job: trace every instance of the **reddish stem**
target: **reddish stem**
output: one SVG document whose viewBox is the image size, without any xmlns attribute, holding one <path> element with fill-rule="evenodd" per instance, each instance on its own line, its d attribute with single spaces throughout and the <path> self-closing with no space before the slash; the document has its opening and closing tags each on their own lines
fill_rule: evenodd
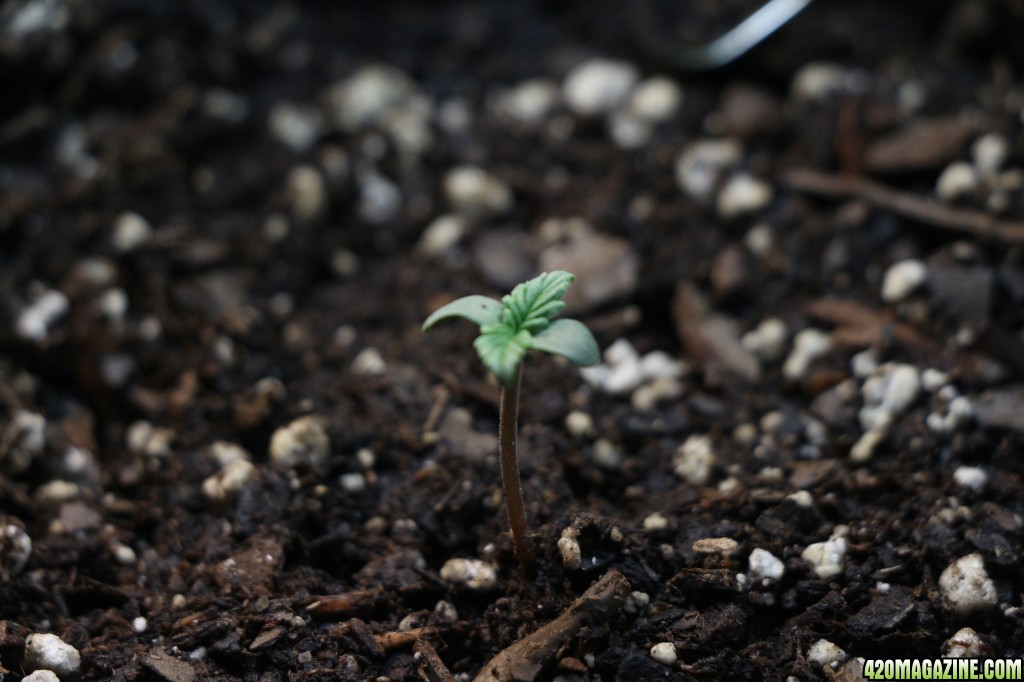
<svg viewBox="0 0 1024 682">
<path fill-rule="evenodd" d="M 502 386 L 499 419 L 499 450 L 504 493 L 514 545 L 519 559 L 521 576 L 525 577 L 532 562 L 532 557 L 526 537 L 527 525 L 519 473 L 517 454 L 517 421 L 519 396 L 522 374 L 521 364 L 511 385 Z"/>
</svg>

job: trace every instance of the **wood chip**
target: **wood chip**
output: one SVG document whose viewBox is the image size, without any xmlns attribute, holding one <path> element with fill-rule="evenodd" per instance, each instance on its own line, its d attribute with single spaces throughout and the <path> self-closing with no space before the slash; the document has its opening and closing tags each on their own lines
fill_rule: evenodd
<svg viewBox="0 0 1024 682">
<path fill-rule="evenodd" d="M 194 682 L 197 678 L 196 672 L 190 663 L 172 656 L 163 649 L 157 649 L 142 658 L 142 665 L 160 678 L 169 682 Z"/>
<path fill-rule="evenodd" d="M 561 645 L 580 631 L 586 623 L 596 620 L 610 618 L 620 610 L 632 588 L 625 576 L 617 570 L 611 570 L 589 588 L 554 620 L 496 655 L 475 678 L 473 682 L 531 682 L 536 679 L 544 667 L 553 661 Z"/>
<path fill-rule="evenodd" d="M 968 142 L 977 132 L 977 127 L 967 124 L 959 115 L 916 121 L 908 127 L 875 140 L 866 149 L 863 161 L 864 167 L 871 172 L 885 173 L 936 170 L 964 156 Z"/>
<path fill-rule="evenodd" d="M 908 346 L 917 348 L 934 355 L 940 354 L 942 350 L 940 346 L 920 333 L 912 326 L 894 319 L 887 313 L 853 301 L 831 297 L 823 297 L 810 302 L 806 307 L 806 312 L 813 317 L 831 323 L 836 327 L 831 334 L 833 344 L 841 347 L 860 349 L 875 345 L 884 344 L 887 339 L 893 338 Z"/>
<path fill-rule="evenodd" d="M 317 597 L 315 601 L 308 605 L 305 610 L 315 617 L 327 619 L 340 619 L 371 609 L 381 596 L 381 589 L 360 589 L 344 593 Z"/>
<path fill-rule="evenodd" d="M 923 224 L 967 234 L 982 240 L 992 240 L 1015 244 L 1024 244 L 1024 223 L 996 219 L 988 213 L 974 210 L 953 208 L 932 200 L 896 190 L 863 177 L 834 175 L 809 169 L 794 169 L 783 176 L 782 183 L 791 189 L 833 198 L 859 197 L 876 207 L 887 210 Z"/>
<path fill-rule="evenodd" d="M 760 366 L 756 358 L 744 349 L 740 343 L 738 327 L 734 321 L 723 315 L 711 312 L 705 298 L 692 284 L 685 282 L 678 286 L 672 305 L 672 313 L 678 335 L 690 353 L 702 362 L 749 381 L 757 380 L 760 375 Z"/>
<path fill-rule="evenodd" d="M 417 639 L 414 644 L 414 653 L 417 658 L 417 675 L 425 682 L 455 682 L 455 679 L 434 648 L 429 642 L 423 639 Z"/>
</svg>

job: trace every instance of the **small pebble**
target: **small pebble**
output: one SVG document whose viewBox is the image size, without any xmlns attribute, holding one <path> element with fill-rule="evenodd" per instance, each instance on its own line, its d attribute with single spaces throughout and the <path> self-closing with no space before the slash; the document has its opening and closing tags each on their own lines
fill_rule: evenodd
<svg viewBox="0 0 1024 682">
<path fill-rule="evenodd" d="M 123 289 L 115 288 L 111 288 L 104 292 L 97 300 L 97 306 L 101 314 L 108 320 L 116 325 L 121 325 L 124 321 L 125 316 L 127 312 L 129 304 L 127 293 Z"/>
<path fill-rule="evenodd" d="M 806 508 L 811 508 L 813 504 L 813 497 L 809 491 L 805 490 L 799 490 L 784 498 L 791 501 L 799 507 Z"/>
<path fill-rule="evenodd" d="M 134 250 L 142 246 L 151 238 L 152 230 L 147 220 L 137 213 L 133 212 L 124 212 L 117 217 L 113 225 L 112 244 L 115 250 L 121 253 L 126 253 Z"/>
<path fill-rule="evenodd" d="M 608 127 L 610 135 L 613 141 L 619 148 L 628 150 L 641 148 L 649 143 L 653 130 L 652 124 L 640 118 L 628 109 L 619 109 L 608 118 Z"/>
<path fill-rule="evenodd" d="M 285 426 L 278 428 L 272 436 L 269 450 L 271 462 L 279 467 L 292 467 L 302 464 L 316 465 L 326 460 L 330 452 L 330 441 L 319 420 L 311 416 L 303 416 Z"/>
<path fill-rule="evenodd" d="M 598 58 L 589 60 L 577 66 L 567 75 L 562 88 L 562 96 L 567 107 L 575 114 L 586 117 L 597 116 L 609 113 L 625 101 L 636 84 L 639 76 L 637 68 L 626 62 Z"/>
<path fill-rule="evenodd" d="M 473 591 L 485 591 L 493 589 L 497 584 L 497 573 L 493 564 L 477 559 L 454 558 L 445 562 L 440 571 L 440 576 L 444 581 L 462 585 Z"/>
<path fill-rule="evenodd" d="M 633 591 L 627 598 L 623 606 L 623 610 L 629 614 L 644 614 L 650 603 L 650 597 L 647 593 L 639 591 Z"/>
<path fill-rule="evenodd" d="M 642 356 L 639 361 L 639 369 L 645 380 L 664 379 L 672 379 L 682 376 L 685 372 L 685 365 L 673 356 L 663 351 L 655 350 Z"/>
<path fill-rule="evenodd" d="M 386 363 L 378 350 L 372 347 L 367 347 L 361 351 L 353 360 L 351 367 L 353 373 L 360 376 L 382 376 L 388 373 L 388 367 Z"/>
<path fill-rule="evenodd" d="M 632 93 L 628 100 L 627 109 L 637 117 L 649 123 L 661 123 L 669 120 L 677 115 L 683 100 L 683 89 L 672 79 L 665 76 L 655 76 L 646 79 L 640 83 Z"/>
<path fill-rule="evenodd" d="M 81 484 L 96 484 L 100 478 L 100 466 L 94 454 L 88 450 L 71 445 L 63 454 L 60 463 L 59 470 L 68 480 Z"/>
<path fill-rule="evenodd" d="M 881 295 L 883 300 L 889 303 L 896 303 L 904 300 L 911 294 L 926 283 L 928 275 L 927 269 L 923 262 L 913 259 L 908 259 L 892 265 L 886 272 L 884 276 Z"/>
<path fill-rule="evenodd" d="M 344 491 L 351 493 L 362 491 L 366 488 L 367 484 L 366 476 L 362 473 L 358 472 L 351 472 L 339 476 L 339 484 Z"/>
<path fill-rule="evenodd" d="M 742 158 L 742 147 L 737 140 L 730 138 L 723 139 L 705 139 L 696 141 L 687 146 L 677 159 L 675 168 L 677 183 L 687 195 L 705 203 L 711 203 L 716 185 L 724 172 L 738 165 Z"/>
<path fill-rule="evenodd" d="M 645 531 L 658 531 L 666 529 L 668 526 L 668 519 L 658 512 L 653 512 L 644 518 L 642 525 Z"/>
<path fill-rule="evenodd" d="M 716 460 L 713 450 L 710 437 L 706 435 L 691 435 L 677 450 L 673 458 L 674 474 L 691 485 L 698 486 L 705 485 L 708 481 Z"/>
<path fill-rule="evenodd" d="M 81 494 L 81 488 L 77 484 L 58 479 L 50 481 L 38 488 L 34 495 L 36 502 L 45 506 L 57 506 L 64 502 L 71 500 L 77 497 Z"/>
<path fill-rule="evenodd" d="M 960 199 L 969 198 L 975 195 L 979 188 L 979 177 L 974 167 L 969 163 L 962 161 L 957 161 L 946 167 L 937 180 L 935 192 L 939 199 L 946 202 L 952 202 Z"/>
<path fill-rule="evenodd" d="M 775 244 L 775 240 L 772 229 L 769 225 L 761 223 L 752 227 L 744 237 L 744 244 L 751 253 L 761 259 L 769 257 L 773 252 Z"/>
<path fill-rule="evenodd" d="M 676 664 L 678 658 L 674 644 L 670 642 L 662 642 L 652 646 L 650 650 L 651 657 L 656 661 L 666 666 L 672 666 Z"/>
<path fill-rule="evenodd" d="M 942 645 L 943 658 L 980 658 L 989 653 L 988 649 L 978 633 L 970 627 L 965 627 L 956 632 L 953 636 Z"/>
<path fill-rule="evenodd" d="M 563 567 L 569 570 L 578 570 L 582 563 L 581 550 L 578 540 L 579 532 L 576 528 L 570 526 L 563 529 L 560 537 L 557 543 L 557 547 L 561 556 Z"/>
<path fill-rule="evenodd" d="M 739 546 L 737 542 L 731 538 L 725 537 L 719 537 L 715 538 L 704 538 L 694 541 L 691 548 L 696 552 L 704 554 L 715 554 L 725 556 L 729 556 L 736 552 Z"/>
<path fill-rule="evenodd" d="M 874 455 L 875 451 L 888 435 L 888 428 L 875 428 L 869 430 L 862 434 L 850 449 L 850 458 L 852 462 L 860 464 L 869 461 Z"/>
<path fill-rule="evenodd" d="M 359 180 L 359 198 L 357 209 L 359 216 L 368 223 L 378 225 L 386 223 L 398 216 L 402 205 L 402 195 L 397 185 L 391 180 L 385 176 L 375 172 L 360 173 Z"/>
<path fill-rule="evenodd" d="M 132 620 L 132 627 L 133 631 L 137 634 L 141 634 L 145 633 L 148 627 L 148 622 L 146 618 L 142 617 L 137 617 Z"/>
<path fill-rule="evenodd" d="M 61 292 L 54 290 L 45 290 L 35 297 L 31 304 L 19 313 L 16 323 L 16 329 L 19 336 L 32 341 L 40 342 L 46 339 L 52 325 L 67 313 L 69 306 L 68 298 Z"/>
<path fill-rule="evenodd" d="M 508 211 L 511 207 L 513 199 L 512 191 L 504 181 L 476 166 L 460 166 L 449 171 L 445 176 L 443 182 L 444 191 L 449 204 L 455 211 L 474 218 L 486 218 L 500 215 Z"/>
<path fill-rule="evenodd" d="M 964 396 L 955 396 L 949 403 L 946 414 L 930 413 L 926 419 L 926 425 L 933 431 L 937 433 L 953 433 L 970 423 L 974 417 L 974 407 L 971 401 Z"/>
<path fill-rule="evenodd" d="M 717 204 L 718 213 L 724 220 L 754 213 L 766 207 L 771 201 L 773 197 L 773 190 L 771 185 L 746 173 L 737 173 L 727 180 L 718 197 Z"/>
<path fill-rule="evenodd" d="M 969 614 L 991 610 L 997 603 L 997 595 L 995 586 L 985 570 L 984 561 L 980 553 L 972 553 L 953 562 L 944 570 L 939 579 L 939 585 L 945 607 L 958 615 L 964 616 Z"/>
<path fill-rule="evenodd" d="M 164 427 L 158 427 L 145 420 L 138 420 L 130 425 L 126 434 L 126 443 L 130 451 L 136 454 L 160 458 L 170 455 L 171 451 L 171 443 L 175 436 L 174 430 Z"/>
<path fill-rule="evenodd" d="M 658 377 L 636 388 L 631 397 L 631 405 L 640 412 L 652 410 L 659 404 L 674 400 L 682 396 L 685 390 L 683 383 L 673 377 Z"/>
<path fill-rule="evenodd" d="M 935 392 L 949 384 L 949 375 L 946 373 L 934 368 L 927 368 L 921 374 L 921 383 L 923 388 L 930 393 Z"/>
<path fill-rule="evenodd" d="M 867 378 L 861 388 L 864 404 L 858 414 L 859 421 L 865 430 L 887 430 L 896 417 L 904 413 L 919 397 L 921 390 L 920 371 L 912 364 L 886 363 L 879 366 L 871 376 Z"/>
<path fill-rule="evenodd" d="M 327 100 L 332 109 L 336 124 L 344 131 L 353 132 L 365 126 L 380 122 L 393 111 L 409 100 L 415 93 L 415 87 L 411 80 L 402 72 L 389 66 L 379 65 L 369 65 L 361 69 L 348 78 L 331 87 L 327 94 Z"/>
<path fill-rule="evenodd" d="M 581 375 L 588 384 L 600 387 L 603 391 L 614 395 L 631 392 L 642 383 L 642 376 L 639 364 L 640 360 L 639 355 L 629 341 L 625 339 L 619 339 L 605 350 L 603 357 L 604 361 L 601 365 L 581 369 Z"/>
<path fill-rule="evenodd" d="M 353 278 L 360 272 L 362 265 L 360 258 L 355 252 L 347 249 L 338 249 L 331 254 L 330 261 L 330 267 L 333 274 L 340 279 L 344 280 Z"/>
<path fill-rule="evenodd" d="M 613 470 L 617 469 L 622 465 L 623 457 L 621 450 L 609 440 L 605 438 L 600 438 L 594 444 L 592 452 L 593 462 L 602 468 L 609 470 Z"/>
<path fill-rule="evenodd" d="M 226 441 L 216 441 L 210 445 L 208 452 L 211 457 L 215 460 L 220 467 L 224 467 L 235 461 L 242 460 L 251 460 L 251 456 L 247 450 L 239 445 Z"/>
<path fill-rule="evenodd" d="M 743 348 L 763 361 L 773 362 L 781 359 L 785 353 L 788 336 L 788 327 L 780 318 L 771 317 L 763 319 L 756 328 L 745 334 L 741 339 L 741 344 Z"/>
<path fill-rule="evenodd" d="M 498 114 L 524 126 L 535 126 L 544 122 L 558 104 L 559 94 L 557 82 L 545 79 L 532 79 L 520 83 L 500 93 L 495 99 L 494 108 Z"/>
<path fill-rule="evenodd" d="M 208 117 L 231 124 L 237 124 L 243 122 L 249 114 L 249 103 L 245 97 L 226 89 L 213 87 L 204 92 L 202 102 L 202 111 Z"/>
<path fill-rule="evenodd" d="M 826 332 L 812 328 L 801 330 L 796 336 L 793 347 L 783 366 L 783 374 L 788 381 L 798 381 L 804 378 L 814 360 L 828 353 L 832 347 L 831 337 Z"/>
<path fill-rule="evenodd" d="M 1002 135 L 998 133 L 987 133 L 975 140 L 971 147 L 971 156 L 978 171 L 986 175 L 996 175 L 1010 155 L 1010 146 L 1008 140 Z"/>
<path fill-rule="evenodd" d="M 77 676 L 81 663 L 80 654 L 76 648 L 66 643 L 56 635 L 35 633 L 28 636 L 25 643 L 24 654 L 24 668 L 31 671 L 42 670 L 50 670 L 62 678 L 72 678 Z"/>
<path fill-rule="evenodd" d="M 38 670 L 31 673 L 22 678 L 21 682 L 61 682 L 60 678 L 53 672 L 49 670 Z"/>
<path fill-rule="evenodd" d="M 252 480 L 256 473 L 255 466 L 246 459 L 236 459 L 225 464 L 221 470 L 204 480 L 202 487 L 202 492 L 207 499 L 217 503 L 227 502 L 235 499 L 247 483 Z"/>
<path fill-rule="evenodd" d="M 117 281 L 119 274 L 117 265 L 108 259 L 99 257 L 87 257 L 77 262 L 74 267 L 73 278 L 82 280 L 97 288 L 112 287 Z"/>
<path fill-rule="evenodd" d="M 0 518 L 0 584 L 19 574 L 24 568 L 31 556 L 32 550 L 32 542 L 21 522 L 13 517 Z"/>
<path fill-rule="evenodd" d="M 961 466 L 954 471 L 953 478 L 955 483 L 961 487 L 971 491 L 978 491 L 986 486 L 988 479 L 988 474 L 981 467 Z"/>
<path fill-rule="evenodd" d="M 819 666 L 830 666 L 836 669 L 847 657 L 846 652 L 831 641 L 824 639 L 819 639 L 808 649 L 807 656 L 808 661 Z"/>
<path fill-rule="evenodd" d="M 137 553 L 130 547 L 122 543 L 116 543 L 111 550 L 116 563 L 123 566 L 133 566 L 137 561 Z"/>
<path fill-rule="evenodd" d="M 6 431 L 9 445 L 6 452 L 0 452 L 0 470 L 10 474 L 19 474 L 25 472 L 31 465 L 33 460 L 42 452 L 46 442 L 46 418 L 41 414 L 18 408 L 14 413 L 13 418 L 7 426 L 0 427 L 0 431 Z"/>
<path fill-rule="evenodd" d="M 791 91 L 795 100 L 807 102 L 820 102 L 846 91 L 850 75 L 846 67 L 836 63 L 819 61 L 809 63 L 803 66 L 794 74 L 791 86 Z"/>
<path fill-rule="evenodd" d="M 291 227 L 289 220 L 286 216 L 279 213 L 274 213 L 267 216 L 262 227 L 264 237 L 271 243 L 276 243 L 286 238 L 290 231 Z"/>
<path fill-rule="evenodd" d="M 593 419 L 588 413 L 578 410 L 574 410 L 567 415 L 565 421 L 565 427 L 570 434 L 577 437 L 582 437 L 593 432 Z"/>
<path fill-rule="evenodd" d="M 416 247 L 418 253 L 429 258 L 438 258 L 451 252 L 465 236 L 467 229 L 467 224 L 464 217 L 454 214 L 446 214 L 435 219 L 425 228 Z"/>
<path fill-rule="evenodd" d="M 809 545 L 802 554 L 802 558 L 810 563 L 818 577 L 827 580 L 840 574 L 843 569 L 843 563 L 847 546 L 845 538 L 834 536 L 827 541 Z"/>
<path fill-rule="evenodd" d="M 309 165 L 301 165 L 293 168 L 289 171 L 286 182 L 286 189 L 292 213 L 296 220 L 304 222 L 319 216 L 327 209 L 327 192 L 323 178 L 317 169 Z"/>
<path fill-rule="evenodd" d="M 621 395 L 634 392 L 646 382 L 656 382 L 660 380 L 672 380 L 652 389 L 651 399 L 656 400 L 681 394 L 682 385 L 674 381 L 685 374 L 686 365 L 664 352 L 653 351 L 641 357 L 627 339 L 618 339 L 605 352 L 603 356 L 604 361 L 601 365 L 581 369 L 581 375 L 588 384 L 599 387 L 603 392 L 615 395 Z M 638 408 L 647 405 L 645 397 Z"/>
<path fill-rule="evenodd" d="M 762 585 L 766 586 L 781 579 L 785 572 L 785 564 L 766 549 L 756 548 L 750 554 L 748 562 L 748 577 L 755 581 L 760 581 Z"/>
<path fill-rule="evenodd" d="M 451 623 L 456 623 L 459 619 L 459 614 L 455 607 L 451 602 L 444 600 L 440 600 L 436 604 L 433 610 L 441 619 Z"/>
<path fill-rule="evenodd" d="M 873 349 L 869 348 L 853 355 L 850 362 L 850 369 L 853 376 L 858 378 L 865 379 L 877 371 L 879 364 L 875 353 Z"/>
<path fill-rule="evenodd" d="M 268 127 L 272 135 L 294 153 L 301 154 L 311 150 L 323 130 L 323 117 L 319 110 L 310 106 L 297 104 L 286 101 L 279 101 L 272 106 L 268 115 Z"/>
</svg>

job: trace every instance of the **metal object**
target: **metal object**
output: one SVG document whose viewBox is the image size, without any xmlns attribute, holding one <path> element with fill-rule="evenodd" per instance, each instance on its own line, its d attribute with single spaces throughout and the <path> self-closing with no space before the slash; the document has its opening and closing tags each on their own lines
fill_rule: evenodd
<svg viewBox="0 0 1024 682">
<path fill-rule="evenodd" d="M 643 47 L 649 51 L 652 56 L 678 68 L 694 71 L 712 70 L 727 65 L 743 55 L 788 22 L 807 6 L 813 0 L 770 0 L 736 26 L 714 41 L 698 46 L 684 46 L 675 41 L 665 39 L 655 27 L 650 10 L 650 0 L 645 0 L 636 4 L 638 22 L 635 26 Z"/>
</svg>

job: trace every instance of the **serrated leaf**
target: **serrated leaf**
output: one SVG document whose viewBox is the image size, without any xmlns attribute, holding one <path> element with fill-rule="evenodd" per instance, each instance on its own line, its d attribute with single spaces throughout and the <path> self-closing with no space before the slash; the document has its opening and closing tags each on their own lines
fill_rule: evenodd
<svg viewBox="0 0 1024 682">
<path fill-rule="evenodd" d="M 590 330 L 578 320 L 564 319 L 554 321 L 546 328 L 533 336 L 531 345 L 532 349 L 563 356 L 577 365 L 586 366 L 596 365 L 600 360 L 599 348 Z"/>
<path fill-rule="evenodd" d="M 474 341 L 474 346 L 486 367 L 496 375 L 503 385 L 509 386 L 514 382 L 520 364 L 525 353 L 531 348 L 532 335 L 524 330 L 516 331 L 502 322 L 485 326 L 481 330 L 481 335 Z"/>
<path fill-rule="evenodd" d="M 573 274 L 563 271 L 546 272 L 516 287 L 499 302 L 484 296 L 468 296 L 449 303 L 430 315 L 423 325 L 425 331 L 445 320 L 458 317 L 471 321 L 480 326 L 481 335 L 474 341 L 474 346 L 486 367 L 507 387 L 516 380 L 522 358 L 529 350 L 534 349 L 562 356 L 579 365 L 586 366 L 599 363 L 599 352 L 596 342 L 588 329 L 576 320 L 552 320 L 565 306 L 562 297 L 575 278 Z"/>
<path fill-rule="evenodd" d="M 576 279 L 574 274 L 563 271 L 545 272 L 534 279 L 516 286 L 511 293 L 502 299 L 503 310 L 502 321 L 513 329 L 520 330 L 524 329 L 532 333 L 538 332 L 550 324 L 551 319 L 566 306 L 561 299 L 568 287 Z"/>
<path fill-rule="evenodd" d="M 462 318 L 470 321 L 481 327 L 499 322 L 503 311 L 502 304 L 496 300 L 482 295 L 471 295 L 456 300 L 443 306 L 428 317 L 422 327 L 423 331 L 427 331 L 439 323 L 454 318 Z"/>
</svg>

